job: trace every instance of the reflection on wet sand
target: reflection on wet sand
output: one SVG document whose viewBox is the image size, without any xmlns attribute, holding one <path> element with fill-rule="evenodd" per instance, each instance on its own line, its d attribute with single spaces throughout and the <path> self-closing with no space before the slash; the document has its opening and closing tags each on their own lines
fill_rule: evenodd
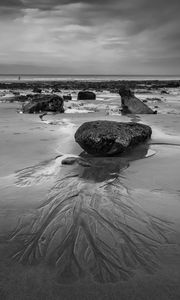
<svg viewBox="0 0 180 300">
<path fill-rule="evenodd" d="M 61 166 L 56 175 L 56 181 L 50 192 L 48 197 L 36 211 L 33 217 L 28 215 L 19 221 L 17 228 L 11 235 L 11 241 L 19 243 L 19 249 L 14 253 L 13 258 L 24 264 L 36 264 L 42 262 L 55 266 L 57 271 L 57 282 L 71 284 L 83 278 L 87 277 L 99 283 L 115 282 L 129 279 L 136 270 L 142 269 L 148 272 L 153 272 L 158 264 L 158 247 L 169 242 L 166 234 L 171 230 L 171 223 L 150 214 L 142 209 L 133 198 L 132 194 L 123 183 L 123 169 L 127 167 L 130 160 L 145 157 L 148 150 L 147 146 L 136 152 L 123 157 L 105 158 L 94 158 L 82 155 L 84 160 L 88 161 L 87 167 L 77 162 L 74 166 Z M 27 174 L 26 169 L 17 174 L 18 180 L 23 182 L 23 173 L 26 179 L 23 183 L 28 184 L 28 177 L 32 184 L 31 176 L 39 178 L 40 171 L 35 169 Z"/>
<path fill-rule="evenodd" d="M 30 185 L 41 183 L 51 179 L 51 178 L 56 177 L 59 170 L 59 167 L 58 160 L 63 156 L 61 155 L 58 156 L 52 159 L 46 160 L 36 165 L 28 167 L 22 170 L 17 171 L 15 175 L 16 175 L 16 184 L 20 186 L 28 186 L 26 185 L 32 186 Z"/>
</svg>

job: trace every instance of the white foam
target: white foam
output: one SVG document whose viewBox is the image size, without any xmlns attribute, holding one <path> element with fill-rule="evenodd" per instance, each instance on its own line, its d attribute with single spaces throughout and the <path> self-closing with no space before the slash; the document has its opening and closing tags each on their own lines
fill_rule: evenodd
<svg viewBox="0 0 180 300">
<path fill-rule="evenodd" d="M 60 126 L 60 130 L 62 131 L 66 131 L 66 129 L 72 128 L 74 127 L 74 123 L 70 122 L 70 120 L 65 118 L 64 118 L 60 120 L 42 120 L 42 122 L 48 125 L 58 125 Z"/>
<path fill-rule="evenodd" d="M 88 113 L 95 112 L 90 110 L 84 109 L 77 109 L 71 108 L 73 109 L 66 109 L 65 113 L 67 114 L 80 113 Z"/>
<path fill-rule="evenodd" d="M 148 149 L 148 151 L 146 155 L 144 156 L 147 158 L 152 156 L 156 154 L 156 151 L 152 150 L 153 149 Z"/>
</svg>

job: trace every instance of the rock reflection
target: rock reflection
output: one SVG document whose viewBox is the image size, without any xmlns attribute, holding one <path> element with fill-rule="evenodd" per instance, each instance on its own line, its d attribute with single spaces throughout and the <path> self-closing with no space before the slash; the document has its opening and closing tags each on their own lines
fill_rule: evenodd
<svg viewBox="0 0 180 300">
<path fill-rule="evenodd" d="M 82 152 L 80 156 L 88 162 L 90 166 L 89 168 L 83 168 L 79 169 L 79 176 L 87 180 L 91 180 L 97 182 L 102 182 L 119 177 L 119 175 L 124 169 L 128 168 L 129 165 L 131 161 L 141 159 L 147 157 L 149 148 L 149 145 L 145 143 L 137 146 L 134 148 L 127 151 L 119 156 L 107 157 L 95 157 L 91 156 L 84 152 Z M 82 164 L 80 163 L 83 167 L 83 162 Z"/>
<path fill-rule="evenodd" d="M 34 217 L 28 216 L 21 220 L 17 228 L 12 234 L 11 239 L 18 241 L 21 246 L 18 251 L 14 254 L 13 258 L 24 264 L 36 264 L 43 261 L 57 267 L 57 279 L 59 283 L 71 284 L 82 278 L 90 277 L 95 281 L 100 283 L 115 282 L 129 279 L 137 269 L 143 269 L 148 272 L 152 272 L 156 269 L 158 261 L 158 247 L 163 244 L 168 242 L 166 234 L 170 228 L 171 223 L 149 214 L 140 207 L 133 198 L 128 189 L 123 183 L 122 175 L 120 171 L 129 164 L 130 157 L 133 157 L 131 152 L 131 156 L 110 158 L 92 158 L 84 156 L 90 164 L 90 167 L 84 167 L 81 163 L 74 166 L 66 166 L 56 177 L 56 182 L 51 190 L 47 199 L 38 209 Z"/>
</svg>

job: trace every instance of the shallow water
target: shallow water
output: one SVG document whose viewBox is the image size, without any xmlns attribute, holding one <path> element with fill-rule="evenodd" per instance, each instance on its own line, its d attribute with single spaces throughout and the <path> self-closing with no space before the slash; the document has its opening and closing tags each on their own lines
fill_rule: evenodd
<svg viewBox="0 0 180 300">
<path fill-rule="evenodd" d="M 124 117 L 119 115 L 107 115 L 101 112 L 76 114 L 50 115 L 46 116 L 43 123 L 37 115 L 24 115 L 16 113 L 17 104 L 0 103 L 0 133 L 1 145 L 0 168 L 0 270 L 0 299 L 96 299 L 180 299 L 179 281 L 180 277 L 180 232 L 179 228 L 180 198 L 179 180 L 180 174 L 180 121 L 178 115 L 161 115 Z M 109 158 L 93 158 L 83 154 L 81 149 L 74 141 L 73 135 L 79 125 L 86 121 L 100 119 L 127 121 L 138 121 L 151 125 L 153 132 L 151 141 L 146 145 L 141 146 L 121 157 Z M 72 166 L 60 164 L 66 156 L 81 156 Z"/>
</svg>

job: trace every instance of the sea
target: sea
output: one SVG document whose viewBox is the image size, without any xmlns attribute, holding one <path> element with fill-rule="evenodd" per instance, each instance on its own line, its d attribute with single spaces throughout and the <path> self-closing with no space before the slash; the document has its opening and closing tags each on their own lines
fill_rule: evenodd
<svg viewBox="0 0 180 300">
<path fill-rule="evenodd" d="M 20 79 L 20 80 L 25 81 L 57 81 L 73 81 L 77 80 L 86 81 L 101 81 L 120 80 L 171 80 L 180 80 L 180 75 L 92 75 L 53 75 L 49 74 L 37 75 L 24 75 L 18 74 L 8 75 L 0 74 L 0 81 L 16 81 Z"/>
<path fill-rule="evenodd" d="M 151 107 L 158 106 L 158 115 L 135 115 L 123 116 L 115 109 L 119 107 L 120 97 L 107 91 L 98 92 L 96 101 L 76 102 L 77 94 L 73 94 L 73 101 L 66 103 L 65 114 L 48 114 L 41 120 L 38 114 L 25 114 L 19 113 L 22 104 L 0 99 L 0 300 L 89 300 L 99 299 L 106 300 L 180 300 L 180 191 L 180 88 L 175 88 L 162 95 L 157 89 L 153 94 L 141 93 L 136 95 L 142 99 L 152 98 Z M 75 141 L 74 135 L 79 126 L 86 121 L 100 120 L 144 123 L 152 127 L 152 137 L 148 143 L 138 147 L 121 156 L 97 158 L 88 156 Z M 29 76 L 28 80 L 72 80 L 96 80 L 96 76 L 60 76 L 54 77 Z M 126 77 L 110 76 L 98 76 L 98 80 L 121 79 Z M 17 80 L 17 76 L 3 77 L 2 80 L 7 81 Z M 62 163 L 69 158 L 74 161 L 71 165 Z M 23 75 L 22 80 L 28 79 Z"/>
</svg>

